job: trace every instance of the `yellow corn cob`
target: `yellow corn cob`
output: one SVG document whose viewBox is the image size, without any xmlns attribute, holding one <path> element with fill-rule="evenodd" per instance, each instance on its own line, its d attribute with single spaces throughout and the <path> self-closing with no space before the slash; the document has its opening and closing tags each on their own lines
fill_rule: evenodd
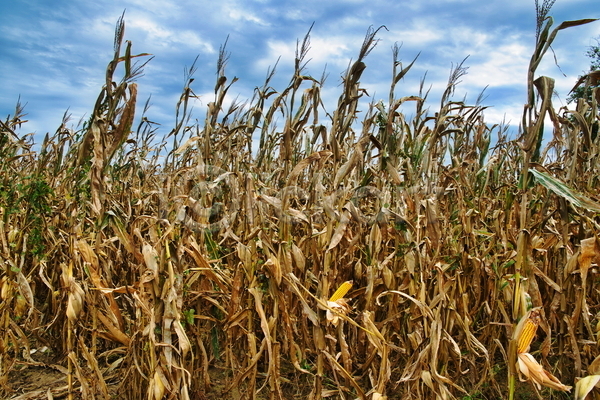
<svg viewBox="0 0 600 400">
<path fill-rule="evenodd" d="M 331 297 L 329 300 L 331 302 L 335 302 L 340 299 L 343 298 L 353 285 L 353 281 L 347 281 L 343 283 L 342 283 L 338 289 L 336 291 Z"/>
<path fill-rule="evenodd" d="M 527 351 L 536 333 L 539 323 L 539 315 L 532 312 L 525 324 L 518 338 L 517 353 L 523 353 Z"/>
</svg>

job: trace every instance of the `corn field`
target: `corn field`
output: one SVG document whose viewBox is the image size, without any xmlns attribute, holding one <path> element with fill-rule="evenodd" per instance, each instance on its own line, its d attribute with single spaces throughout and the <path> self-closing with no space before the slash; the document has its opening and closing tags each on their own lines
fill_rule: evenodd
<svg viewBox="0 0 600 400">
<path fill-rule="evenodd" d="M 517 138 L 509 138 L 507 127 L 484 122 L 485 106 L 452 100 L 455 88 L 467 69 L 460 63 L 452 69 L 440 104 L 430 104 L 426 90 L 398 99 L 396 88 L 417 60 L 403 66 L 398 47 L 394 47 L 389 99 L 360 108 L 367 95 L 361 83 L 368 55 L 377 43 L 378 29 L 369 29 L 356 58 L 345 73 L 336 110 L 329 114 L 320 98 L 324 81 L 305 74 L 311 32 L 298 42 L 293 77 L 283 90 L 271 87 L 274 69 L 249 101 L 223 105 L 236 80 L 226 77 L 228 52 L 221 47 L 214 95 L 202 123 L 190 123 L 193 66 L 176 108 L 176 124 L 164 138 L 138 101 L 136 80 L 150 55 L 133 53 L 122 18 L 117 23 L 113 58 L 107 65 L 106 80 L 88 120 L 75 130 L 67 120 L 40 144 L 15 132 L 25 123 L 22 105 L 0 124 L 0 393 L 14 399 L 350 399 L 535 399 L 600 398 L 592 389 L 600 377 L 600 196 L 599 92 L 569 108 L 555 109 L 552 101 L 554 80 L 535 71 L 559 31 L 594 20 L 567 21 L 557 26 L 541 11 L 536 44 L 529 67 L 523 117 Z M 32 368 L 57 370 L 63 378 L 53 385 L 25 394 L 10 382 Z"/>
</svg>

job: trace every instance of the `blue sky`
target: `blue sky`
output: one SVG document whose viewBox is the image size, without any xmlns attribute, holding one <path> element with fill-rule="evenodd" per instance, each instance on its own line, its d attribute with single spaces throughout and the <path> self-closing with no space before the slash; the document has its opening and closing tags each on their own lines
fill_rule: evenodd
<svg viewBox="0 0 600 400">
<path fill-rule="evenodd" d="M 162 123 L 159 133 L 166 134 L 173 128 L 175 107 L 184 83 L 184 72 L 198 55 L 193 91 L 201 97 L 194 104 L 194 117 L 202 121 L 206 104 L 213 99 L 219 48 L 229 35 L 227 49 L 231 54 L 225 74 L 230 78 L 236 76 L 240 79 L 230 90 L 231 98 L 249 99 L 255 87 L 262 85 L 268 69 L 281 56 L 273 86 L 282 91 L 292 76 L 296 40 L 302 39 L 314 21 L 307 73 L 320 79 L 326 64 L 328 76 L 323 94 L 327 110 L 332 112 L 340 92 L 341 77 L 350 60 L 356 58 L 368 27 L 386 25 L 378 34 L 379 43 L 367 58 L 362 80 L 363 86 L 374 100 L 387 99 L 391 77 L 391 48 L 396 42 L 401 45 L 400 57 L 406 66 L 421 51 L 420 56 L 410 73 L 396 88 L 397 97 L 418 94 L 419 81 L 427 73 L 426 88 L 431 86 L 430 105 L 434 113 L 452 67 L 467 57 L 468 72 L 456 90 L 456 97 L 474 103 L 483 88 L 487 87 L 484 105 L 493 106 L 484 112 L 488 123 L 499 123 L 504 117 L 518 125 L 525 97 L 526 71 L 535 40 L 535 2 L 525 0 L 483 1 L 477 0 L 305 0 L 301 2 L 286 0 L 131 0 L 123 1 L 14 0 L 0 2 L 0 119 L 12 114 L 18 98 L 26 105 L 28 123 L 22 126 L 21 133 L 34 132 L 39 135 L 57 130 L 66 109 L 72 114 L 72 125 L 89 116 L 103 82 L 106 65 L 112 58 L 115 23 L 125 9 L 126 39 L 133 41 L 133 53 L 150 52 L 154 57 L 139 80 L 139 106 L 152 94 L 148 119 Z M 560 69 L 555 64 L 550 53 L 537 72 L 555 78 L 558 96 L 553 102 L 560 107 L 578 76 L 590 67 L 585 52 L 600 34 L 599 22 L 560 31 L 553 47 Z M 565 20 L 600 17 L 599 0 L 557 0 L 550 13 L 555 19 L 555 26 Z"/>
</svg>

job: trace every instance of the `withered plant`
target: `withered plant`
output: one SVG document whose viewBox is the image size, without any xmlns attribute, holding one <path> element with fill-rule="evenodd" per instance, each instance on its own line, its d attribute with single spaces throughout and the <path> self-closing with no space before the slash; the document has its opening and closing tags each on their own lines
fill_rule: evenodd
<svg viewBox="0 0 600 400">
<path fill-rule="evenodd" d="M 0 124 L 0 389 L 8 395 L 16 390 L 10 378 L 32 366 L 54 368 L 65 374 L 65 381 L 19 398 L 150 399 L 402 399 L 507 398 L 524 391 L 555 399 L 598 365 L 600 295 L 596 287 L 600 259 L 598 186 L 600 137 L 597 97 L 579 101 L 574 109 L 553 108 L 553 79 L 534 73 L 559 30 L 592 21 L 566 21 L 552 31 L 546 2 L 539 10 L 537 42 L 529 70 L 527 99 L 519 137 L 510 139 L 507 126 L 487 124 L 481 98 L 473 106 L 454 99 L 455 89 L 468 70 L 463 60 L 451 69 L 446 90 L 434 112 L 422 83 L 420 93 L 398 96 L 403 79 L 419 57 L 404 67 L 398 46 L 394 46 L 390 94 L 387 101 L 372 102 L 359 114 L 368 95 L 360 81 L 381 30 L 369 29 L 357 56 L 344 74 L 336 110 L 328 114 L 320 97 L 325 79 L 306 75 L 305 68 L 310 50 L 310 32 L 297 45 L 295 67 L 288 86 L 281 91 L 272 87 L 274 67 L 250 100 L 226 106 L 225 99 L 237 79 L 226 76 L 229 53 L 221 46 L 215 89 L 202 124 L 190 123 L 194 63 L 176 108 L 176 125 L 161 139 L 145 105 L 136 127 L 137 89 L 135 81 L 149 55 L 132 53 L 132 43 L 124 41 L 124 20 L 117 22 L 113 59 L 108 64 L 105 83 L 89 119 L 77 130 L 71 129 L 66 115 L 60 128 L 35 150 L 32 136 L 15 133 L 25 121 L 22 107 Z M 553 124 L 544 128 L 546 115 Z"/>
</svg>

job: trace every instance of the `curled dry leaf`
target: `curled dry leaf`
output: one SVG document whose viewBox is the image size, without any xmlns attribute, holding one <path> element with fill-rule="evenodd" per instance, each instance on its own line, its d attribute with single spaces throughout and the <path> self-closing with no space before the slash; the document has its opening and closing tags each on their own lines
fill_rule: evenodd
<svg viewBox="0 0 600 400">
<path fill-rule="evenodd" d="M 83 291 L 77 283 L 73 283 L 71 287 L 72 292 L 68 296 L 68 300 L 66 314 L 69 320 L 73 323 L 77 320 L 82 310 L 83 306 Z"/>
<path fill-rule="evenodd" d="M 581 245 L 580 252 L 578 258 L 579 267 L 582 274 L 586 274 L 590 267 L 593 261 L 597 261 L 600 260 L 600 244 L 598 239 L 595 236 L 590 238 L 582 240 Z"/>
<path fill-rule="evenodd" d="M 165 391 L 165 386 L 163 382 L 162 383 L 161 375 L 158 371 L 158 368 L 155 372 L 154 376 L 151 380 L 149 389 L 152 390 L 152 397 L 156 400 L 160 400 L 163 398 Z"/>
<path fill-rule="evenodd" d="M 33 292 L 29 283 L 27 279 L 20 270 L 17 274 L 17 279 L 19 291 L 29 307 L 28 317 L 33 311 L 34 303 L 34 299 Z"/>
<path fill-rule="evenodd" d="M 518 369 L 521 381 L 531 380 L 539 390 L 542 385 L 560 391 L 570 391 L 572 387 L 563 384 L 553 375 L 542 367 L 534 358 L 530 353 L 520 353 L 518 356 Z M 522 379 L 523 375 L 526 379 Z"/>
<path fill-rule="evenodd" d="M 158 261 L 158 254 L 156 250 L 152 246 L 148 244 L 144 244 L 142 252 L 147 268 L 155 275 L 159 272 Z"/>
<path fill-rule="evenodd" d="M 348 210 L 344 210 L 339 223 L 335 230 L 328 247 L 327 251 L 330 251 L 336 247 L 340 243 L 346 232 L 346 230 L 351 219 L 350 217 L 350 213 Z"/>
<path fill-rule="evenodd" d="M 270 257 L 265 263 L 264 265 L 268 270 L 270 274 L 277 284 L 278 285 L 280 285 L 283 277 L 282 270 L 279 260 L 275 257 Z"/>
<path fill-rule="evenodd" d="M 346 315 L 351 309 L 347 302 L 347 299 L 341 298 L 334 302 L 328 301 L 327 304 L 329 308 L 326 312 L 327 321 L 335 326 L 337 326 L 339 322 L 339 318 L 340 318 L 338 314 Z"/>
<path fill-rule="evenodd" d="M 589 366 L 588 365 L 587 372 L 591 375 L 600 375 L 600 355 L 596 357 Z"/>
<path fill-rule="evenodd" d="M 588 394 L 593 390 L 593 388 L 597 386 L 600 381 L 600 375 L 591 375 L 583 378 L 578 381 L 575 386 L 575 392 L 574 396 L 575 400 L 581 400 L 585 399 Z"/>
<path fill-rule="evenodd" d="M 70 322 L 73 323 L 78 319 L 83 307 L 84 292 L 80 285 L 78 284 L 73 276 L 73 268 L 72 264 L 66 265 L 65 263 L 61 264 L 62 272 L 62 279 L 68 291 L 67 307 L 66 314 Z"/>
<path fill-rule="evenodd" d="M 0 297 L 1 300 L 5 301 L 10 298 L 12 298 L 12 288 L 10 283 L 8 280 L 7 276 L 3 276 L 0 281 L 1 282 Z"/>
</svg>

